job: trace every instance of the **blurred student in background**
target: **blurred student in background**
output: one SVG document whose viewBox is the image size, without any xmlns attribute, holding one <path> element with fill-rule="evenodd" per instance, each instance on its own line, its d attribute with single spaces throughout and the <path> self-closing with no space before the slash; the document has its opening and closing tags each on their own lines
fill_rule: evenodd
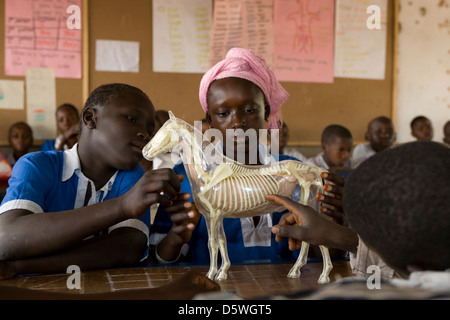
<svg viewBox="0 0 450 320">
<path fill-rule="evenodd" d="M 352 156 L 352 162 L 353 168 L 357 167 L 359 164 L 377 153 L 392 147 L 396 139 L 396 135 L 393 124 L 390 118 L 384 116 L 380 116 L 373 119 L 369 122 L 367 130 L 365 134 L 365 140 L 368 142 L 360 144 L 355 147 Z"/>
<path fill-rule="evenodd" d="M 76 107 L 71 104 L 66 103 L 61 105 L 57 108 L 56 115 L 57 129 L 60 134 L 55 139 L 45 140 L 41 148 L 42 151 L 49 151 L 53 150 L 58 151 L 70 149 L 78 142 L 79 128 L 79 113 Z"/>
<path fill-rule="evenodd" d="M 433 129 L 431 121 L 426 117 L 424 116 L 417 116 L 412 120 L 410 124 L 411 130 L 411 135 L 414 137 L 419 141 L 431 141 L 433 137 Z"/>
<path fill-rule="evenodd" d="M 7 160 L 9 164 L 10 164 L 12 168 L 19 158 L 28 153 L 33 144 L 33 134 L 32 129 L 27 123 L 23 122 L 18 122 L 13 124 L 10 128 L 9 132 L 8 139 L 12 152 L 8 155 Z"/>
</svg>

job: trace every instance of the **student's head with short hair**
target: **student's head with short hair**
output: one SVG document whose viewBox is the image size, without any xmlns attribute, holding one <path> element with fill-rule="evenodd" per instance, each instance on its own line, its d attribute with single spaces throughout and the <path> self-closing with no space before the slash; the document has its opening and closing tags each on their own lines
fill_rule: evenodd
<svg viewBox="0 0 450 320">
<path fill-rule="evenodd" d="M 450 149 L 438 143 L 419 141 L 404 144 L 377 154 L 365 161 L 353 171 L 345 185 L 343 202 L 345 213 L 350 225 L 370 248 L 374 249 L 389 266 L 404 275 L 416 270 L 444 270 L 450 267 L 450 208 L 449 204 L 450 184 Z"/>
<path fill-rule="evenodd" d="M 443 128 L 443 132 L 444 136 L 443 141 L 444 143 L 450 146 L 450 120 L 446 122 Z"/>
<path fill-rule="evenodd" d="M 417 116 L 411 121 L 410 125 L 411 129 L 411 133 L 413 137 L 420 141 L 431 141 L 433 137 L 433 129 L 431 121 L 426 117 L 424 116 Z"/>
<path fill-rule="evenodd" d="M 380 116 L 371 120 L 368 125 L 367 131 L 365 134 L 365 138 L 370 144 L 370 145 L 375 152 L 379 152 L 384 150 L 392 146 L 396 139 L 396 135 L 393 124 L 390 118 L 384 116 Z"/>
<path fill-rule="evenodd" d="M 118 83 L 101 85 L 91 93 L 86 102 L 81 114 L 79 152 L 89 152 L 91 157 L 95 157 L 105 165 L 113 169 L 129 170 L 135 167 L 142 158 L 142 149 L 149 140 L 153 132 L 155 124 L 155 110 L 149 98 L 142 90 L 130 85 Z"/>
<path fill-rule="evenodd" d="M 342 167 L 348 162 L 350 158 L 353 141 L 352 134 L 348 129 L 341 125 L 333 124 L 328 126 L 323 130 L 321 138 L 322 150 L 323 148 L 325 162 L 330 166 L 330 170 Z"/>
<path fill-rule="evenodd" d="M 16 161 L 22 156 L 28 153 L 33 144 L 34 139 L 33 138 L 33 132 L 31 127 L 25 122 L 17 122 L 10 126 L 8 138 L 10 145 L 13 150 L 13 154 Z"/>
</svg>

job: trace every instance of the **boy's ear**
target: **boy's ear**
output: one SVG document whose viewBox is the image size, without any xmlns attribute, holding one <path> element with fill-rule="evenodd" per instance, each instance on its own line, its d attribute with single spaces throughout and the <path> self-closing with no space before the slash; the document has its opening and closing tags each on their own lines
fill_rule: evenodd
<svg viewBox="0 0 450 320">
<path fill-rule="evenodd" d="M 83 111 L 82 115 L 82 119 L 83 123 L 87 128 L 94 129 L 96 128 L 96 113 L 95 109 L 91 108 L 87 108 Z"/>
</svg>

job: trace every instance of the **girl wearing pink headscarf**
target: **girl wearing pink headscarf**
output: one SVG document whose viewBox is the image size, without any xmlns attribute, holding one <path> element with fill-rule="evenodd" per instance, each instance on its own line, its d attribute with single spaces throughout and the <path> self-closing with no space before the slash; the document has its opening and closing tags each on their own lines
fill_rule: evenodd
<svg viewBox="0 0 450 320">
<path fill-rule="evenodd" d="M 259 138 L 259 129 L 266 129 L 266 121 L 269 129 L 279 129 L 281 122 L 281 106 L 289 96 L 281 86 L 264 60 L 258 57 L 250 50 L 234 48 L 228 52 L 225 58 L 209 70 L 201 79 L 199 94 L 200 102 L 210 126 L 221 133 L 224 140 L 221 142 L 224 153 L 229 157 L 247 164 L 263 164 L 290 159 L 296 159 L 288 156 L 271 154 L 263 144 L 249 138 L 246 134 L 253 130 Z M 288 241 L 276 242 L 275 237 L 271 232 L 271 227 L 277 224 L 282 213 L 268 213 L 261 216 L 237 219 L 224 219 L 224 228 L 227 235 L 227 245 L 231 263 L 242 263 L 248 260 L 277 260 L 281 258 L 294 258 L 288 247 Z M 168 214 L 161 206 L 155 218 L 153 233 L 149 242 L 155 245 L 156 259 L 160 262 L 174 262 L 181 258 L 193 264 L 209 264 L 208 237 L 206 225 L 202 216 L 194 229 L 192 223 L 186 224 L 184 232 L 180 233 L 180 225 L 171 223 L 184 218 Z M 175 174 L 182 174 L 185 178 L 181 185 L 182 192 L 193 194 L 183 164 L 180 163 L 174 167 Z M 238 150 L 245 150 L 245 158 L 239 159 Z M 255 154 L 259 155 L 255 162 L 251 162 Z M 235 132 L 235 135 L 228 135 L 226 130 Z"/>
</svg>

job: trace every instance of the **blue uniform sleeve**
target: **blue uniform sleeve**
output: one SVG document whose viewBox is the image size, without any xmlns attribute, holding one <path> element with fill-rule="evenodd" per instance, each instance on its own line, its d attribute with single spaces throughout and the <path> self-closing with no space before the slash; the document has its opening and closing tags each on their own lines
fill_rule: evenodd
<svg viewBox="0 0 450 320">
<path fill-rule="evenodd" d="M 47 195 L 51 186 L 55 184 L 55 171 L 53 162 L 56 161 L 49 155 L 42 152 L 36 152 L 25 155 L 19 159 L 13 168 L 12 175 L 9 181 L 9 186 L 0 208 L 0 213 L 8 210 L 20 208 L 27 209 L 36 212 L 41 212 L 45 211 Z"/>
</svg>

